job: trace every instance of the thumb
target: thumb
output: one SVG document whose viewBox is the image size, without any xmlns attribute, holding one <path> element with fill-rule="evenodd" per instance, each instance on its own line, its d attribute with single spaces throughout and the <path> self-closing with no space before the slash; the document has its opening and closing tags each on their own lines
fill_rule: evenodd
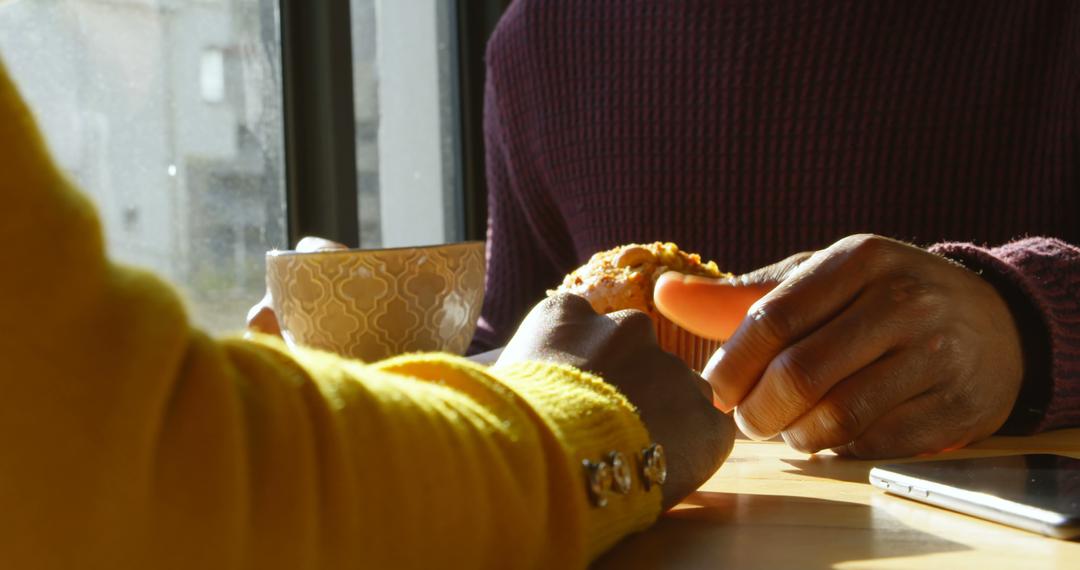
<svg viewBox="0 0 1080 570">
<path fill-rule="evenodd" d="M 263 299 L 249 309 L 246 319 L 248 331 L 272 335 L 281 336 L 281 329 L 276 314 L 273 309 L 272 297 L 268 290 Z"/>
<path fill-rule="evenodd" d="M 754 303 L 790 275 L 813 252 L 804 252 L 790 257 L 778 263 L 764 267 L 735 278 L 710 278 L 669 271 L 659 277 L 654 292 L 654 301 L 657 308 L 662 314 L 683 328 L 699 336 L 722 341 L 730 338 Z"/>
<path fill-rule="evenodd" d="M 344 250 L 349 248 L 344 244 L 319 237 L 311 236 L 304 236 L 298 243 L 296 247 L 296 251 L 306 253 L 310 253 L 326 251 Z"/>
</svg>

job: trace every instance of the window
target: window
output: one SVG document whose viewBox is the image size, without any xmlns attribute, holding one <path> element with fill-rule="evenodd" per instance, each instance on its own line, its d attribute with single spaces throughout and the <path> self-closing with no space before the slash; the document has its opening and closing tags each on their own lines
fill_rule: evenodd
<svg viewBox="0 0 1080 570">
<path fill-rule="evenodd" d="M 458 121 L 454 3 L 443 0 L 351 0 L 353 59 L 353 77 L 361 247 L 395 247 L 461 241 L 465 235 L 459 166 Z"/>
<path fill-rule="evenodd" d="M 111 254 L 119 260 L 153 269 L 182 288 L 196 323 L 215 331 L 240 329 L 245 308 L 262 296 L 265 250 L 285 246 L 284 179 L 280 53 L 276 3 L 271 0 L 56 0 L 18 2 L 0 7 L 0 53 L 36 115 L 56 160 L 96 203 L 103 219 Z"/>
<path fill-rule="evenodd" d="M 263 294 L 265 250 L 288 247 L 286 184 L 288 179 L 282 51 L 282 0 L 52 0 L 0 3 L 0 54 L 34 111 L 57 162 L 96 202 L 105 225 L 110 254 L 119 261 L 150 268 L 180 287 L 197 325 L 218 332 L 240 329 L 245 310 Z M 359 238 L 362 247 L 389 247 L 457 241 L 464 237 L 458 133 L 456 3 L 444 0 L 350 0 Z"/>
</svg>

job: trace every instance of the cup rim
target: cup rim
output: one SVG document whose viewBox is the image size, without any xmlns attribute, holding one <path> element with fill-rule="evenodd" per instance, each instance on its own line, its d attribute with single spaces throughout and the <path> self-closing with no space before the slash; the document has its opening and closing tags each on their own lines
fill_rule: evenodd
<svg viewBox="0 0 1080 570">
<path fill-rule="evenodd" d="M 332 249 L 303 252 L 292 250 L 273 249 L 266 252 L 266 258 L 275 257 L 304 256 L 319 255 L 374 254 L 396 252 L 407 250 L 429 250 L 463 248 L 470 248 L 487 243 L 481 240 L 468 240 L 464 241 L 441 244 L 432 244 L 417 246 L 404 246 L 388 248 L 362 248 Z"/>
</svg>

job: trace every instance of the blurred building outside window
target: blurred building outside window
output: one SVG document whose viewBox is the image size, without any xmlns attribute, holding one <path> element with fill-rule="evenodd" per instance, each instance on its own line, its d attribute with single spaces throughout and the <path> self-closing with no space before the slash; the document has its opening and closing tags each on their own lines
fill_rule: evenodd
<svg viewBox="0 0 1080 570">
<path fill-rule="evenodd" d="M 110 254 L 122 262 L 149 268 L 179 285 L 196 324 L 217 332 L 239 330 L 246 308 L 263 294 L 266 250 L 286 246 L 285 179 L 280 10 L 276 0 L 35 0 L 0 5 L 0 55 L 31 106 L 60 167 L 96 202 L 103 220 Z M 460 240 L 462 232 L 458 169 L 452 2 L 437 0 L 351 0 L 359 205 L 362 247 L 388 247 Z"/>
</svg>

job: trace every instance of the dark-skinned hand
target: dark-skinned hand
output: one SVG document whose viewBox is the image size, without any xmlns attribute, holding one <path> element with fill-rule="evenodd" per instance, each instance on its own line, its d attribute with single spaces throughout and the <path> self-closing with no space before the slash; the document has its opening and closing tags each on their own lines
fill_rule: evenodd
<svg viewBox="0 0 1080 570">
<path fill-rule="evenodd" d="M 702 373 L 713 388 L 719 408 L 734 411 L 740 428 L 750 437 L 766 438 L 781 434 L 790 446 L 808 453 L 830 448 L 840 454 L 868 458 L 909 456 L 960 447 L 993 434 L 1006 421 L 1019 393 L 1023 371 L 1020 338 L 1011 312 L 995 288 L 973 272 L 949 260 L 911 245 L 873 235 L 851 235 L 820 251 L 796 255 L 780 263 L 732 280 L 711 280 L 670 273 L 661 276 L 655 295 L 658 306 L 668 317 L 703 336 L 728 340 Z"/>
<path fill-rule="evenodd" d="M 675 356 L 660 349 L 656 341 L 652 322 L 644 313 L 628 310 L 601 316 L 595 313 L 588 302 L 579 297 L 564 294 L 549 298 L 537 305 L 526 318 L 499 358 L 496 367 L 520 361 L 544 361 L 570 365 L 597 375 L 620 390 L 637 409 L 653 440 L 664 446 L 668 461 L 668 478 L 662 489 L 664 509 L 670 508 L 705 482 L 720 466 L 732 449 L 734 437 L 734 422 L 711 405 L 711 387 Z"/>
</svg>

